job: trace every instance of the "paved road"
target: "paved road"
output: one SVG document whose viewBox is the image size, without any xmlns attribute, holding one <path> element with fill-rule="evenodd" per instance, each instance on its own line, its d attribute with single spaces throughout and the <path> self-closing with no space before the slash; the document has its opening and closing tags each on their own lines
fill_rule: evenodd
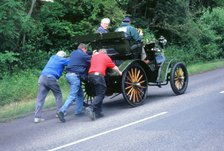
<svg viewBox="0 0 224 151">
<path fill-rule="evenodd" d="M 174 95 L 169 85 L 161 88 L 154 87 L 150 87 L 148 91 L 148 96 L 144 105 L 138 107 L 132 108 L 127 105 L 120 96 L 111 100 L 105 100 L 104 107 L 104 111 L 105 117 L 92 122 L 85 116 L 77 118 L 72 115 L 72 107 L 66 119 L 67 123 L 60 123 L 55 116 L 55 110 L 49 110 L 44 112 L 45 122 L 38 124 L 33 124 L 33 115 L 28 116 L 5 123 L 0 123 L 0 150 L 5 151 L 37 151 L 52 150 L 75 151 L 165 151 L 224 151 L 224 68 L 200 74 L 190 76 L 189 82 L 189 86 L 185 94 L 178 96 Z"/>
</svg>

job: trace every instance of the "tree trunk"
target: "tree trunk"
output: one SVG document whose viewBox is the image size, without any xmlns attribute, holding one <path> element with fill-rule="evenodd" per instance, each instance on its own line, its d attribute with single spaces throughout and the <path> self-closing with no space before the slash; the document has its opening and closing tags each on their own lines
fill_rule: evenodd
<svg viewBox="0 0 224 151">
<path fill-rule="evenodd" d="M 31 17 L 34 7 L 36 3 L 36 0 L 32 0 L 32 3 L 30 9 L 28 13 L 28 17 L 29 15 Z M 24 48 L 26 40 L 26 35 L 24 32 L 22 40 L 22 48 Z"/>
<path fill-rule="evenodd" d="M 30 9 L 28 14 L 30 17 L 33 11 L 34 6 L 36 2 L 36 0 L 32 0 L 31 8 Z"/>
</svg>

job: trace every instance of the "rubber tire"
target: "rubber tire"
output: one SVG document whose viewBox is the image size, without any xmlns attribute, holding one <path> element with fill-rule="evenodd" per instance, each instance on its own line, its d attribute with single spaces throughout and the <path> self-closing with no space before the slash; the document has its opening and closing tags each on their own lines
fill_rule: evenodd
<svg viewBox="0 0 224 151">
<path fill-rule="evenodd" d="M 176 95 L 180 95 L 184 93 L 185 93 L 186 90 L 188 85 L 188 72 L 185 65 L 183 63 L 179 62 L 178 62 L 174 64 L 171 69 L 170 76 L 170 84 L 173 91 Z M 182 71 L 182 73 L 177 73 L 177 70 Z M 177 85 L 182 86 L 178 88 Z M 182 84 L 179 83 L 182 82 Z M 184 75 L 179 75 L 182 74 Z"/>
<path fill-rule="evenodd" d="M 137 106 L 142 105 L 145 99 L 148 87 L 148 83 L 146 74 L 142 67 L 137 63 L 136 62 L 131 64 L 130 64 L 124 72 L 123 70 L 122 79 L 122 93 L 124 98 L 127 103 L 133 107 Z M 137 88 L 134 90 L 132 92 L 134 93 L 134 91 L 138 94 L 141 94 L 139 95 L 134 95 L 136 96 L 135 98 L 140 98 L 136 101 L 134 100 L 134 97 L 130 97 L 132 96 L 128 94 L 128 91 L 131 91 L 130 89 L 127 90 L 128 87 L 132 87 L 134 89 L 134 88 L 131 84 L 127 84 L 128 80 L 130 77 L 131 70 L 136 70 L 137 77 L 138 77 L 140 78 L 142 74 L 142 78 L 137 81 L 140 82 L 145 81 L 139 86 L 143 86 L 145 88 Z M 136 82 L 132 82 L 132 85 L 134 83 Z M 140 72 L 139 75 L 137 73 Z M 131 82 L 130 79 L 129 82 Z M 132 75 L 134 75 L 133 73 Z"/>
</svg>

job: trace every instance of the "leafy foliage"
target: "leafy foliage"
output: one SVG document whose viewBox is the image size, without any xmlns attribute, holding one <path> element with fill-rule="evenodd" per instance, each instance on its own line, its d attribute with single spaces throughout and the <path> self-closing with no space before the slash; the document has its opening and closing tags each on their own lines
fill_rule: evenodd
<svg viewBox="0 0 224 151">
<path fill-rule="evenodd" d="M 19 54 L 17 53 L 6 51 L 3 53 L 0 52 L 0 63 L 1 61 L 0 68 L 0 78 L 4 77 L 2 76 L 4 75 L 12 72 L 15 67 L 12 65 L 16 63 L 14 62 L 18 62 L 20 60 L 17 58 Z"/>
<path fill-rule="evenodd" d="M 1 47 L 0 45 L 1 50 L 7 50 L 20 52 L 20 48 L 19 46 L 21 37 L 20 37 L 22 32 L 29 32 L 29 19 L 26 14 L 24 9 L 22 3 L 14 0 L 4 0 L 0 2 L 0 23 L 1 21 L 0 28 L 0 35 Z"/>
<path fill-rule="evenodd" d="M 199 21 L 199 25 L 200 23 L 204 28 L 208 29 L 203 33 L 209 34 L 207 37 L 211 39 L 212 39 L 213 45 L 216 45 L 212 47 L 214 48 L 215 47 L 216 56 L 220 56 L 222 59 L 224 56 L 224 20 L 223 16 L 224 12 L 224 9 L 219 7 L 214 9 L 213 10 L 212 12 L 206 11 L 204 12 Z M 215 50 L 210 48 L 209 47 L 210 51 L 212 51 Z M 205 41 L 202 41 L 202 43 L 205 43 Z M 210 53 L 212 52 L 208 52 Z"/>
</svg>

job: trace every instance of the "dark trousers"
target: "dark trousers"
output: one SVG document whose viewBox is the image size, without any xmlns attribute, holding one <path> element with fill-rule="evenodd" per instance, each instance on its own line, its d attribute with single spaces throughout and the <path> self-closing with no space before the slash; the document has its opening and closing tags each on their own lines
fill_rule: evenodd
<svg viewBox="0 0 224 151">
<path fill-rule="evenodd" d="M 41 115 L 44 105 L 45 99 L 47 96 L 50 90 L 52 91 L 55 98 L 56 106 L 58 111 L 61 108 L 62 104 L 62 93 L 57 79 L 51 76 L 43 75 L 42 74 L 39 78 L 38 83 L 38 93 L 36 101 L 35 113 L 35 117 L 41 117 Z"/>
<path fill-rule="evenodd" d="M 104 77 L 101 75 L 96 75 L 90 74 L 88 77 L 88 78 L 90 82 L 94 87 L 95 98 L 94 99 L 90 106 L 93 110 L 95 112 L 102 112 L 102 106 L 103 100 L 105 96 L 106 90 L 106 83 Z"/>
</svg>

